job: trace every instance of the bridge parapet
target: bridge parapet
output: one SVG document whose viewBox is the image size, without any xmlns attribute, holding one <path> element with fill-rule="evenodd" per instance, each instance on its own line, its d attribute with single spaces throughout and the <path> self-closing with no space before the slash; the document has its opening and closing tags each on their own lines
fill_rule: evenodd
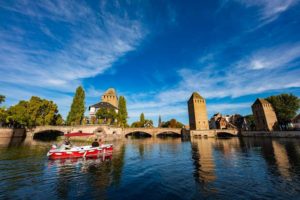
<svg viewBox="0 0 300 200">
<path fill-rule="evenodd" d="M 69 132 L 76 132 L 81 131 L 85 133 L 94 133 L 99 136 L 104 135 L 112 135 L 123 136 L 123 137 L 131 133 L 138 132 L 143 132 L 155 137 L 158 135 L 163 133 L 168 134 L 176 134 L 181 135 L 182 133 L 182 129 L 180 128 L 121 128 L 104 125 L 84 125 L 82 126 L 38 126 L 34 128 L 28 129 L 27 130 L 28 136 L 29 134 L 32 138 L 36 133 L 38 133 L 46 131 L 56 131 L 61 132 L 65 134 Z"/>
<path fill-rule="evenodd" d="M 152 136 L 152 137 L 156 137 L 158 135 L 163 133 L 170 134 L 176 134 L 181 135 L 182 129 L 180 128 L 125 128 L 123 131 L 123 135 L 126 137 L 128 134 L 136 132 L 141 132 L 146 133 Z"/>
</svg>

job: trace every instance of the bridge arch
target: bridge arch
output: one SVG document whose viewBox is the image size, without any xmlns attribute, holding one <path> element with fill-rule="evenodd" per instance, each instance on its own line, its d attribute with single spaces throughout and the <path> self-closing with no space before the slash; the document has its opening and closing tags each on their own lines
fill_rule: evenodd
<svg viewBox="0 0 300 200">
<path fill-rule="evenodd" d="M 228 131 L 224 130 L 225 131 L 221 131 L 217 132 L 217 137 L 225 138 L 230 137 L 234 137 L 235 135 Z"/>
<path fill-rule="evenodd" d="M 125 137 L 128 138 L 128 136 L 132 136 L 138 138 L 143 138 L 152 137 L 152 134 L 147 132 L 138 130 L 139 131 L 135 130 L 137 131 L 132 131 L 125 134 Z"/>
<path fill-rule="evenodd" d="M 155 136 L 162 138 L 167 137 L 181 137 L 181 134 L 177 132 L 173 131 L 164 131 L 159 133 Z"/>
<path fill-rule="evenodd" d="M 33 139 L 35 140 L 48 141 L 52 141 L 57 139 L 57 137 L 65 135 L 64 134 L 64 132 L 60 130 L 50 129 L 48 130 L 44 130 L 38 131 L 33 134 Z"/>
</svg>

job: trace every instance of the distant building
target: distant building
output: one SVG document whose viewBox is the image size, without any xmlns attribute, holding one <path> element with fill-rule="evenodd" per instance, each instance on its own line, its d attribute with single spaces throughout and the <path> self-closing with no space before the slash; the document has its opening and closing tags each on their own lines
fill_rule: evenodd
<svg viewBox="0 0 300 200">
<path fill-rule="evenodd" d="M 118 113 L 118 98 L 116 94 L 115 89 L 111 88 L 110 87 L 102 96 L 102 101 L 90 106 L 89 107 L 89 111 L 90 117 L 91 119 L 96 117 L 96 113 L 100 108 L 115 109 L 116 113 Z"/>
<path fill-rule="evenodd" d="M 209 122 L 209 128 L 212 129 L 217 129 L 217 120 L 223 116 L 219 113 L 215 113 L 217 114 L 214 114 L 211 118 Z"/>
<path fill-rule="evenodd" d="M 208 120 L 207 115 L 206 103 L 205 99 L 196 92 L 194 92 L 188 101 L 188 107 L 189 119 L 190 129 L 193 130 L 208 130 L 209 128 Z"/>
<path fill-rule="evenodd" d="M 277 118 L 274 110 L 272 106 L 267 100 L 258 98 L 253 104 L 252 107 L 252 111 L 254 116 L 256 128 L 256 130 L 261 131 L 273 131 L 275 128 L 276 130 L 277 122 Z"/>
<path fill-rule="evenodd" d="M 234 129 L 236 128 L 232 123 L 231 124 L 229 120 L 231 116 L 230 115 L 226 115 L 224 116 L 220 113 L 216 113 L 216 115 L 215 113 L 211 119 L 210 118 L 209 125 L 210 129 Z"/>
</svg>

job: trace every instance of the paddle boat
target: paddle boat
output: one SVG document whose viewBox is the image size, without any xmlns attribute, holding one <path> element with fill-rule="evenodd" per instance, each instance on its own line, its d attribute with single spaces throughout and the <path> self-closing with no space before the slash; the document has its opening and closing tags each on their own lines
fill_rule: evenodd
<svg viewBox="0 0 300 200">
<path fill-rule="evenodd" d="M 69 139 L 70 137 L 79 136 L 90 136 L 94 134 L 92 133 L 86 133 L 78 132 L 74 133 L 70 133 L 63 135 L 68 139 L 64 141 L 66 143 L 59 146 L 53 144 L 51 148 L 47 154 L 48 158 L 51 159 L 55 159 L 76 158 L 81 158 L 79 157 L 86 158 L 97 157 L 111 155 L 113 151 L 113 145 L 111 144 L 101 144 L 96 147 L 91 146 L 93 145 L 81 146 L 75 146 L 70 144 Z"/>
</svg>

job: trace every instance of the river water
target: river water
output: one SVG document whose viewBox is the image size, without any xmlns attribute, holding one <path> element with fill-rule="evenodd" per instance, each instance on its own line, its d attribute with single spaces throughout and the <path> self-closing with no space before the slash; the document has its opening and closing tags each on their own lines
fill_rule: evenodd
<svg viewBox="0 0 300 200">
<path fill-rule="evenodd" d="M 114 143 L 115 149 L 112 157 L 93 159 L 75 159 L 51 161 L 47 159 L 46 155 L 51 143 L 37 141 L 18 143 L 12 143 L 0 146 L 0 199 L 173 199 L 290 199 L 300 199 L 300 139 L 292 139 L 235 138 L 227 139 L 192 139 L 192 141 L 183 141 L 179 138 L 159 139 L 146 138 L 148 139 L 128 139 Z"/>
</svg>

